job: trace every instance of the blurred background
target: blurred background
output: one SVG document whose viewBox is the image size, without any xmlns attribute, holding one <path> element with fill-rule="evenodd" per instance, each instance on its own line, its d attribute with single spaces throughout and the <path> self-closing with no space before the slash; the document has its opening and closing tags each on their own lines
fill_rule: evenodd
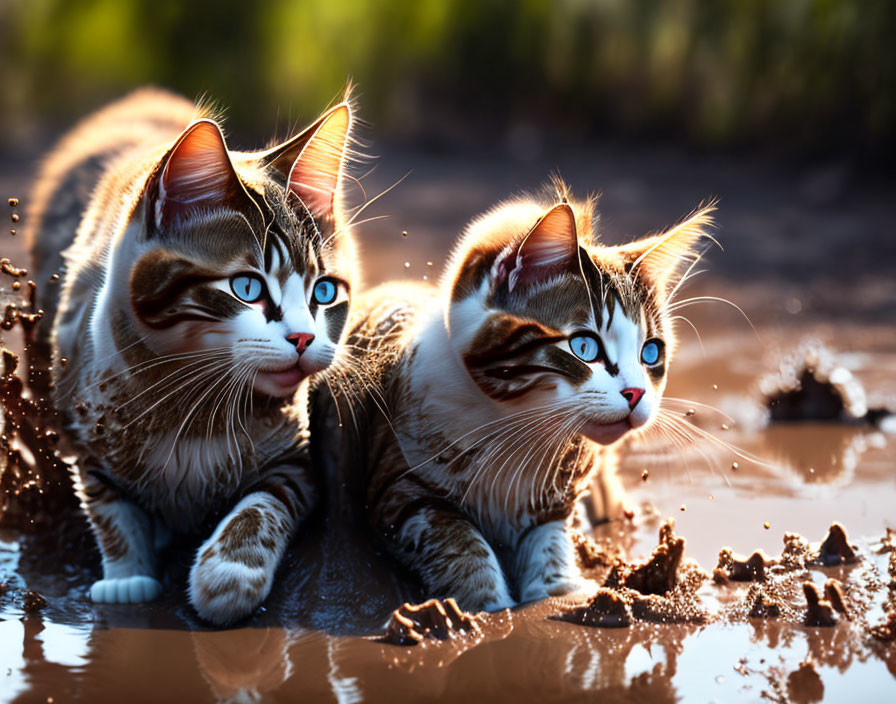
<svg viewBox="0 0 896 704">
<path fill-rule="evenodd" d="M 784 321 L 794 315 L 867 315 L 878 321 L 896 313 L 893 158 L 896 145 L 896 4 L 883 0 L 513 0 L 338 0 L 198 1 L 160 0 L 1 0 L 0 53 L 4 70 L 0 104 L 0 185 L 24 201 L 36 160 L 74 120 L 137 86 L 150 83 L 193 97 L 208 97 L 226 109 L 231 146 L 256 147 L 311 120 L 353 81 L 365 124 L 359 135 L 372 158 L 359 168 L 358 204 L 402 181 L 361 216 L 387 216 L 361 228 L 371 281 L 402 275 L 433 277 L 460 228 L 473 216 L 516 191 L 538 188 L 553 171 L 562 174 L 579 194 L 600 192 L 603 237 L 617 242 L 671 225 L 706 198 L 720 198 L 720 238 L 727 252 L 712 252 L 710 280 L 736 281 L 750 308 Z"/>
</svg>

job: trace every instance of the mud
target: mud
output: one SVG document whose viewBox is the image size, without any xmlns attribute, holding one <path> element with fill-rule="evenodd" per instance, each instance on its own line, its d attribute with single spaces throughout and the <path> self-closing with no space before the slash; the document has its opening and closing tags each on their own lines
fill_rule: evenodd
<svg viewBox="0 0 896 704">
<path fill-rule="evenodd" d="M 454 599 L 448 598 L 443 600 L 433 599 L 418 605 L 404 604 L 393 612 L 382 641 L 391 644 L 405 646 L 416 645 L 428 638 L 443 640 L 464 635 L 478 635 L 481 630 L 476 616 L 461 611 Z"/>
<path fill-rule="evenodd" d="M 849 544 L 845 529 L 840 523 L 833 523 L 830 528 L 827 536 L 820 546 L 816 560 L 820 565 L 831 566 L 856 562 L 858 557 L 853 546 Z"/>
<path fill-rule="evenodd" d="M 718 583 L 723 583 L 728 580 L 745 582 L 746 581 L 766 581 L 766 570 L 775 563 L 761 551 L 757 551 L 748 557 L 738 556 L 729 548 L 724 548 L 720 551 L 718 564 L 713 571 L 713 579 Z"/>
<path fill-rule="evenodd" d="M 678 583 L 678 570 L 685 548 L 685 539 L 674 534 L 674 520 L 669 519 L 661 527 L 659 533 L 659 543 L 647 560 L 639 564 L 629 564 L 618 559 L 614 564 L 604 586 L 612 588 L 625 587 L 647 595 L 664 595 L 671 591 Z"/>
<path fill-rule="evenodd" d="M 868 408 L 866 392 L 860 381 L 839 361 L 836 353 L 817 339 L 809 339 L 804 341 L 792 352 L 783 359 L 776 370 L 760 379 L 759 386 L 765 395 L 765 403 L 770 413 L 770 421 L 844 421 L 877 423 L 894 413 L 892 408 L 883 406 Z"/>
<path fill-rule="evenodd" d="M 839 620 L 838 611 L 845 611 L 842 601 L 842 596 L 836 587 L 825 586 L 825 597 L 833 595 L 835 599 L 821 597 L 815 584 L 808 582 L 803 584 L 803 589 L 807 606 L 804 622 L 806 626 L 830 627 L 836 625 Z M 833 602 L 837 601 L 837 606 Z M 837 609 L 838 604 L 841 608 Z"/>
<path fill-rule="evenodd" d="M 59 435 L 55 425 L 56 414 L 45 397 L 33 395 L 20 374 L 20 356 L 5 347 L 0 347 L 0 401 L 2 408 L 0 415 L 0 526 L 17 528 L 24 530 L 46 527 L 52 517 L 73 512 L 77 506 L 71 480 L 73 459 L 64 457 L 59 444 Z M 35 327 L 42 317 L 42 312 L 34 309 L 36 286 L 29 281 L 29 300 L 7 303 L 3 323 L 5 330 L 21 329 L 24 346 L 28 347 L 32 341 Z M 8 260 L 1 260 L 2 273 L 14 278 L 27 275 L 27 271 L 8 264 Z"/>
<path fill-rule="evenodd" d="M 769 598 L 760 588 L 751 592 L 748 596 L 747 602 L 749 605 L 748 617 L 752 618 L 778 618 L 781 614 L 781 607 L 779 603 Z"/>
</svg>

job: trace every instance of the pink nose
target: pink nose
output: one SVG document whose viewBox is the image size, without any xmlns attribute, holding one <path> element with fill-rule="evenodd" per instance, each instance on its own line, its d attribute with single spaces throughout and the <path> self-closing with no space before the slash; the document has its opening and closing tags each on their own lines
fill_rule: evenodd
<svg viewBox="0 0 896 704">
<path fill-rule="evenodd" d="M 644 388 L 626 388 L 619 393 L 627 400 L 630 409 L 634 409 L 644 394 Z"/>
<path fill-rule="evenodd" d="M 309 333 L 294 333 L 286 337 L 287 340 L 294 344 L 299 355 L 301 356 L 314 339 L 314 335 Z"/>
</svg>

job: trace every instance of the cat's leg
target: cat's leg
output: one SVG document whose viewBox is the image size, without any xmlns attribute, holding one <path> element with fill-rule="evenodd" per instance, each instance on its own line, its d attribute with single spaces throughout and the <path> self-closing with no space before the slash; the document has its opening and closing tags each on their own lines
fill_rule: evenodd
<svg viewBox="0 0 896 704">
<path fill-rule="evenodd" d="M 161 583 L 156 579 L 152 523 L 143 510 L 135 504 L 122 498 L 119 492 L 94 468 L 82 472 L 81 478 L 82 484 L 81 497 L 102 554 L 103 578 L 92 585 L 90 595 L 92 601 L 99 603 L 137 603 L 154 600 L 161 591 Z"/>
<path fill-rule="evenodd" d="M 575 592 L 593 592 L 597 585 L 582 577 L 577 564 L 575 551 L 568 528 L 565 521 L 559 520 L 537 525 L 524 535 L 514 555 L 514 565 L 520 592 L 520 601 L 525 602 Z"/>
<path fill-rule="evenodd" d="M 449 510 L 428 506 L 418 510 L 404 521 L 392 536 L 402 558 L 420 574 L 427 590 L 432 596 L 454 597 L 462 609 L 472 611 L 494 611 L 514 606 L 503 571 L 492 548 L 481 534 L 466 518 Z"/>
<path fill-rule="evenodd" d="M 618 468 L 619 462 L 616 447 L 601 448 L 599 452 L 599 465 L 590 486 L 588 494 L 582 499 L 588 520 L 592 527 L 614 520 L 622 518 L 626 512 L 626 494 L 619 476 Z"/>
<path fill-rule="evenodd" d="M 218 525 L 212 535 L 199 549 L 190 574 L 189 597 L 198 614 L 205 620 L 218 625 L 228 624 L 250 615 L 269 594 L 275 572 L 286 546 L 299 523 L 310 514 L 316 502 L 317 494 L 310 470 L 304 467 L 282 465 L 264 471 L 263 480 L 256 489 L 244 497 Z"/>
</svg>

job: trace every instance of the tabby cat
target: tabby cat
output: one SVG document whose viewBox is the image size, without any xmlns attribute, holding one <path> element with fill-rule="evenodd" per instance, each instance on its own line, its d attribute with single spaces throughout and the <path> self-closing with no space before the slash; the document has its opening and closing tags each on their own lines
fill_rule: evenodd
<svg viewBox="0 0 896 704">
<path fill-rule="evenodd" d="M 647 427 L 657 412 L 674 343 L 670 317 L 664 309 L 681 267 L 697 256 L 696 249 L 712 219 L 707 207 L 665 233 L 620 246 L 601 246 L 593 235 L 592 202 L 570 202 L 562 184 L 549 205 L 528 198 L 505 203 L 472 223 L 455 252 L 439 289 L 420 283 L 387 284 L 356 298 L 347 342 L 353 354 L 353 378 L 340 385 L 344 396 L 315 402 L 313 417 L 338 414 L 347 426 L 342 474 L 360 480 L 356 491 L 372 525 L 398 558 L 421 578 L 428 596 L 454 596 L 463 608 L 492 610 L 588 587 L 576 566 L 568 525 L 578 502 L 593 481 L 592 499 L 602 520 L 623 512 L 619 481 L 607 460 L 612 445 L 632 431 Z"/>
<path fill-rule="evenodd" d="M 41 306 L 53 321 L 37 344 L 53 348 L 53 402 L 80 457 L 78 474 L 82 499 L 102 552 L 103 578 L 92 585 L 89 596 L 97 603 L 150 601 L 160 593 L 155 554 L 173 532 L 196 532 L 223 516 L 197 553 L 189 578 L 189 598 L 201 617 L 220 625 L 248 615 L 264 600 L 287 541 L 315 504 L 317 493 L 307 453 L 307 379 L 329 367 L 339 353 L 357 263 L 340 195 L 353 118 L 348 101 L 335 106 L 292 140 L 260 152 L 229 152 L 219 126 L 206 110 L 165 92 L 145 88 L 92 115 L 64 139 L 43 165 L 35 191 L 30 237 L 35 271 L 42 282 L 61 269 L 62 287 L 45 286 Z"/>
</svg>

